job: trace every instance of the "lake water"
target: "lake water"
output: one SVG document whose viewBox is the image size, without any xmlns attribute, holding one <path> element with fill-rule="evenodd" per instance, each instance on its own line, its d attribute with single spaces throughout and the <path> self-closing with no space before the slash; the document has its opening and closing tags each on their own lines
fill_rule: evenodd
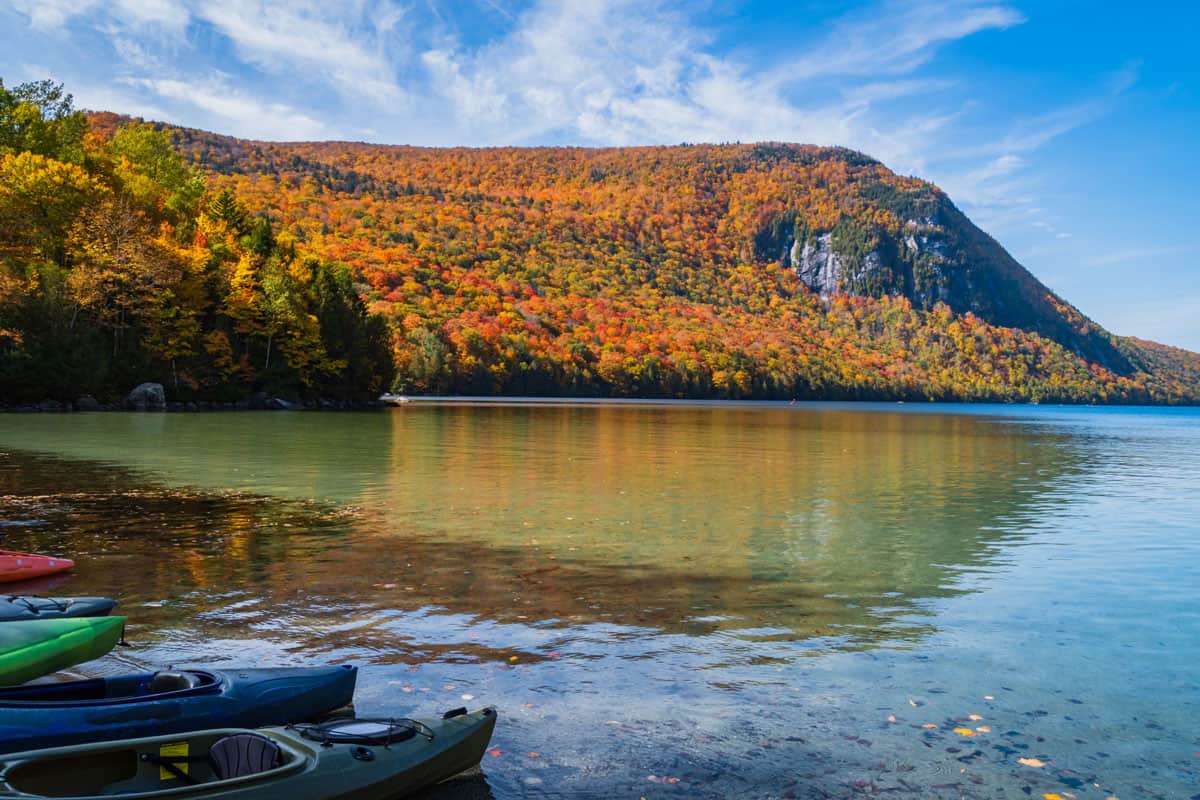
<svg viewBox="0 0 1200 800">
<path fill-rule="evenodd" d="M 363 714 L 429 715 L 460 705 L 495 704 L 501 719 L 481 776 L 437 789 L 429 797 L 959 797 L 1196 798 L 1200 782 L 1200 410 L 886 405 L 659 404 L 487 405 L 446 403 L 359 414 L 288 413 L 0 415 L 0 544 L 74 556 L 80 566 L 54 593 L 117 595 L 130 618 L 129 647 L 81 669 L 104 674 L 146 665 L 355 663 L 362 666 L 356 708 Z"/>
</svg>

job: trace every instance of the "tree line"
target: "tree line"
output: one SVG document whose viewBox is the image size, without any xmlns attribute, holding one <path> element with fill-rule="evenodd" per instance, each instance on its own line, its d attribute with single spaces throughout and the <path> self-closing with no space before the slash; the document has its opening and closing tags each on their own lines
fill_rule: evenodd
<svg viewBox="0 0 1200 800">
<path fill-rule="evenodd" d="M 233 401 L 261 392 L 296 399 L 365 400 L 389 389 L 393 378 L 392 335 L 385 318 L 369 313 L 348 267 L 300 248 L 265 215 L 252 213 L 229 189 L 216 189 L 175 150 L 169 132 L 131 121 L 108 136 L 97 136 L 61 86 L 48 81 L 6 87 L 0 80 L 0 403 L 34 402 L 47 398 L 68 401 L 84 394 L 116 400 L 139 382 L 161 382 L 172 399 Z"/>
<path fill-rule="evenodd" d="M 0 88 L 0 404 L 91 394 L 114 397 L 146 379 L 161 382 L 176 399 L 231 400 L 262 391 L 298 398 L 367 399 L 389 389 L 414 393 L 778 399 L 801 398 L 1200 403 L 1200 355 L 1111 335 L 1051 294 L 1030 307 L 1046 325 L 1007 327 L 929 297 L 917 303 L 887 285 L 854 287 L 826 299 L 813 294 L 779 255 L 785 243 L 830 230 L 851 257 L 878 239 L 922 235 L 947 201 L 936 188 L 848 150 L 781 144 L 627 148 L 413 148 L 344 143 L 258 143 L 103 114 L 83 116 L 55 83 Z M 1001 276 L 1011 258 L 983 238 L 966 242 L 966 269 Z M 1089 359 L 1092 340 L 1110 343 L 1120 357 Z M 1031 276 L 1018 274 L 1022 296 L 1044 290 Z"/>
</svg>

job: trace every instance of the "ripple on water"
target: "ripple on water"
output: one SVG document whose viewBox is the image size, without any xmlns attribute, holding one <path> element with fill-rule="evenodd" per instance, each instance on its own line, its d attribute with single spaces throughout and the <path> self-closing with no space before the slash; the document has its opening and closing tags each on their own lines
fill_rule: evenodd
<svg viewBox="0 0 1200 800">
<path fill-rule="evenodd" d="M 50 591 L 120 596 L 135 645 L 88 667 L 106 673 L 141 664 L 362 663 L 357 708 L 368 713 L 434 713 L 468 701 L 498 704 L 503 719 L 480 779 L 440 791 L 442 796 L 522 796 L 853 797 L 884 793 L 918 797 L 1183 796 L 1200 782 L 1191 725 L 1197 716 L 1200 620 L 1193 587 L 1200 584 L 1200 435 L 1195 414 L 1017 410 L 1017 416 L 726 409 L 419 409 L 388 415 L 269 418 L 175 416 L 147 433 L 120 419 L 62 419 L 57 430 L 12 432 L 0 424 L 0 516 L 5 546 L 78 554 L 78 573 Z M 125 457 L 151 465 L 141 474 L 119 466 Z M 280 454 L 268 445 L 285 434 L 290 446 Z M 169 434 L 171 455 L 151 450 Z"/>
</svg>

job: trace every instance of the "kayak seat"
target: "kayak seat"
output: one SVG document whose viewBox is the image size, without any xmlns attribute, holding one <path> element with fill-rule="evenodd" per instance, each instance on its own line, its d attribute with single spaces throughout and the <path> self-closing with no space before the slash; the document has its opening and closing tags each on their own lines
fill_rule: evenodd
<svg viewBox="0 0 1200 800">
<path fill-rule="evenodd" d="M 149 693 L 156 694 L 179 691 L 196 688 L 202 685 L 201 677 L 193 673 L 180 671 L 168 671 L 164 670 L 154 674 L 149 685 Z"/>
<path fill-rule="evenodd" d="M 282 764 L 282 750 L 277 744 L 267 737 L 257 734 L 245 733 L 228 736 L 214 742 L 210 749 L 209 756 L 214 772 L 219 780 L 255 775 L 276 768 Z"/>
</svg>

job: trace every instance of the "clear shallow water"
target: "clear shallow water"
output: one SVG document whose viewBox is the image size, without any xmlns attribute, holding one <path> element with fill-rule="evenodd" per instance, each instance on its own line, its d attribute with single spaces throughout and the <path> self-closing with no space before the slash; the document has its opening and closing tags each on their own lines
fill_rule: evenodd
<svg viewBox="0 0 1200 800">
<path fill-rule="evenodd" d="M 496 704 L 502 719 L 481 779 L 434 793 L 443 797 L 855 797 L 881 794 L 920 797 L 1194 797 L 1200 780 L 1200 414 L 1196 410 L 734 404 L 730 405 L 411 406 L 379 414 L 0 415 L 0 539 L 6 547 L 70 552 L 81 566 L 58 593 L 120 595 L 136 646 L 88 667 L 104 673 L 142 664 L 355 662 L 363 665 L 356 705 L 362 713 L 435 713 L 457 705 Z"/>
</svg>

